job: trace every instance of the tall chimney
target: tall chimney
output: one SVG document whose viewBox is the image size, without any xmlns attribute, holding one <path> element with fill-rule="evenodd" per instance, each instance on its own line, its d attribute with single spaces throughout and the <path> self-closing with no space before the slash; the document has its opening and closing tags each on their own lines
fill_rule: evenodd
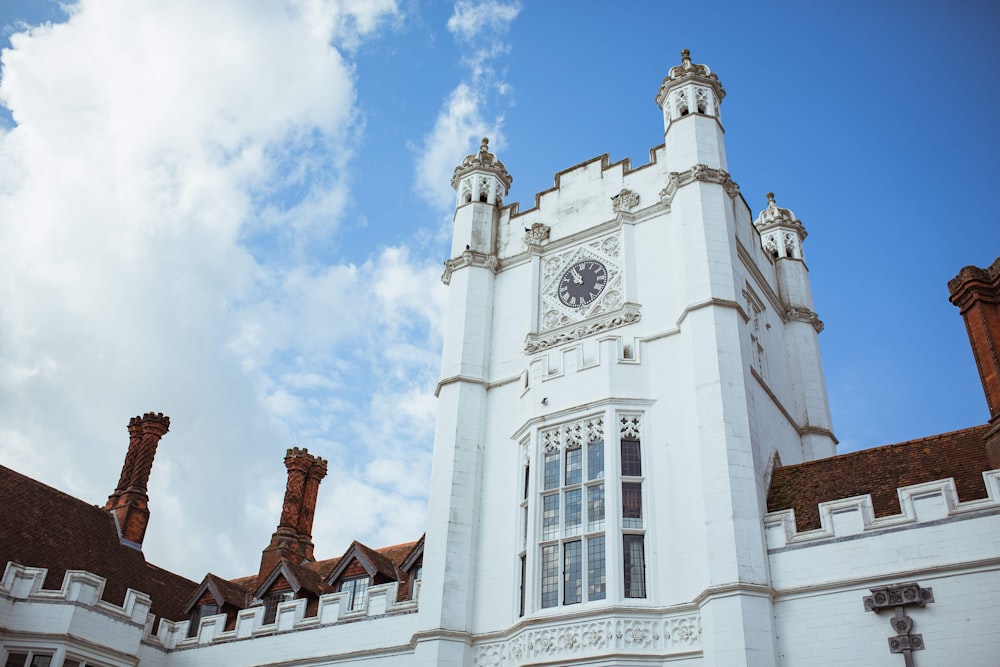
<svg viewBox="0 0 1000 667">
<path fill-rule="evenodd" d="M 966 266 L 948 284 L 951 302 L 959 308 L 964 320 L 983 387 L 990 415 L 991 428 L 986 435 L 986 446 L 991 468 L 1000 468 L 1000 256 L 991 266 L 985 269 L 973 266 Z"/>
<path fill-rule="evenodd" d="M 128 425 L 130 440 L 129 446 L 118 485 L 107 501 L 105 509 L 114 513 L 121 540 L 140 549 L 149 520 L 147 485 L 159 440 L 169 431 L 170 418 L 162 414 L 149 412 L 141 417 L 137 416 L 131 419 Z"/>
<path fill-rule="evenodd" d="M 325 460 L 308 453 L 307 449 L 292 448 L 287 450 L 284 461 L 287 471 L 286 489 L 279 523 L 268 546 L 262 551 L 258 582 L 265 576 L 283 559 L 296 563 L 313 560 L 313 546 L 311 540 L 311 531 L 319 483 L 326 474 L 327 464 Z"/>
<path fill-rule="evenodd" d="M 311 534 L 315 512 L 319 485 L 327 474 L 327 462 L 320 458 L 315 458 L 307 474 L 299 519 L 298 527 L 300 552 L 303 559 L 309 561 L 314 560 L 312 536 Z"/>
</svg>

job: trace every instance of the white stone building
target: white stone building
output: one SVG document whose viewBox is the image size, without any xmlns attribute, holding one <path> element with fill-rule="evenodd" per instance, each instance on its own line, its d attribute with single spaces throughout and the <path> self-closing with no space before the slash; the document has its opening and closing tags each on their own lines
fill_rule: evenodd
<svg viewBox="0 0 1000 667">
<path fill-rule="evenodd" d="M 1000 448 L 1000 262 L 989 269 L 966 268 L 950 287 L 966 318 L 993 418 L 989 425 L 837 457 L 818 343 L 822 324 L 814 311 L 803 248 L 806 231 L 795 215 L 768 195 L 767 207 L 755 217 L 727 170 L 720 107 L 726 92 L 709 67 L 693 64 L 686 51 L 656 93 L 665 139 L 641 168 L 600 157 L 562 171 L 527 211 L 504 203 L 512 178 L 485 142 L 455 170 L 456 204 L 453 241 L 443 276 L 449 295 L 426 537 L 379 551 L 356 543 L 340 558 L 316 561 L 310 536 L 316 491 L 326 463 L 297 450 L 288 451 L 289 482 L 282 517 L 256 575 L 229 582 L 209 575 L 200 585 L 176 578 L 185 602 L 151 615 L 148 590 L 103 600 L 105 581 L 137 588 L 124 570 L 95 573 L 23 548 L 9 533 L 0 542 L 0 558 L 11 561 L 0 584 L 0 655 L 7 665 L 127 665 L 186 667 L 209 665 L 667 665 L 988 665 L 1000 662 L 1000 642 L 990 619 L 1000 588 L 1000 475 L 1000 457 L 988 457 L 987 444 Z M 124 549 L 139 549 L 123 500 L 96 511 L 113 519 Z M 0 479 L 0 496 L 47 488 L 8 471 Z M 52 567 L 66 575 L 42 585 Z"/>
</svg>

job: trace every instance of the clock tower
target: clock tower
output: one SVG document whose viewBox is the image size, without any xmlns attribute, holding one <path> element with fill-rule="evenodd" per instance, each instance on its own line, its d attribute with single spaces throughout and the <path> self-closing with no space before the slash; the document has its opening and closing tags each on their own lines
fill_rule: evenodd
<svg viewBox="0 0 1000 667">
<path fill-rule="evenodd" d="M 714 665 L 776 665 L 777 661 L 763 524 L 767 479 L 776 460 L 789 464 L 835 453 L 802 246 L 804 228 L 786 209 L 764 211 L 756 223 L 727 167 L 720 108 L 725 92 L 716 74 L 684 52 L 654 96 L 664 122 L 664 144 L 651 149 L 649 163 L 638 167 L 601 156 L 556 174 L 554 187 L 536 195 L 531 209 L 502 203 L 512 180 L 486 141 L 455 170 L 456 206 L 452 247 L 443 275 L 449 291 L 420 611 L 419 664 L 506 665 L 547 663 L 660 664 L 665 660 Z M 762 240 L 775 230 L 795 232 L 794 251 L 776 256 Z"/>
</svg>

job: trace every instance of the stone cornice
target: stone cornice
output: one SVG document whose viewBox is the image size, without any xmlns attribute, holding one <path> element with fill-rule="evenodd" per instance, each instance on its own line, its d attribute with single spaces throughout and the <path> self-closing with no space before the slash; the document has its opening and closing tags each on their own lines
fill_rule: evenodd
<svg viewBox="0 0 1000 667">
<path fill-rule="evenodd" d="M 786 310 L 784 314 L 784 320 L 787 322 L 804 322 L 812 325 L 817 334 L 823 331 L 824 324 L 815 313 L 807 309 L 801 309 L 792 307 Z"/>
<path fill-rule="evenodd" d="M 760 597 L 772 597 L 774 592 L 770 586 L 762 584 L 757 584 L 745 582 L 733 582 L 731 583 L 708 587 L 701 592 L 694 598 L 693 602 L 700 607 L 706 603 L 716 598 L 725 597 L 731 597 L 737 595 L 750 595 Z"/>
<path fill-rule="evenodd" d="M 610 313 L 581 322 L 567 325 L 542 333 L 529 333 L 525 339 L 525 354 L 533 354 L 555 346 L 574 341 L 605 331 L 637 322 L 641 319 L 640 305 L 632 303 L 625 303 L 621 308 Z"/>
<path fill-rule="evenodd" d="M 682 172 L 669 172 L 668 177 L 668 184 L 660 192 L 660 202 L 669 205 L 678 189 L 695 182 L 715 183 L 723 186 L 728 196 L 733 197 L 739 194 L 739 186 L 731 178 L 730 174 L 724 170 L 712 168 L 705 164 L 699 163 Z"/>
<path fill-rule="evenodd" d="M 470 266 L 487 268 L 494 274 L 500 270 L 500 262 L 496 255 L 483 253 L 466 249 L 460 256 L 444 261 L 445 270 L 442 275 L 441 279 L 444 284 L 449 286 L 451 278 L 453 272 L 458 269 Z"/>
<path fill-rule="evenodd" d="M 463 375 L 455 375 L 450 377 L 440 380 L 436 387 L 434 395 L 438 397 L 442 388 L 448 384 L 463 383 L 476 384 L 488 389 L 489 385 L 485 380 Z"/>
</svg>

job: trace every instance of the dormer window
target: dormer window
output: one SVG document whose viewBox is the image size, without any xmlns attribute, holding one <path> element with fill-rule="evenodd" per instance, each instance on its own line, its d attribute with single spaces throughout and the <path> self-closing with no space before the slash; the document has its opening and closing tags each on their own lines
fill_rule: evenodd
<svg viewBox="0 0 1000 667">
<path fill-rule="evenodd" d="M 338 590 L 348 594 L 348 608 L 351 610 L 359 609 L 362 605 L 371 579 L 367 576 L 360 576 L 343 579 Z"/>
<path fill-rule="evenodd" d="M 194 637 L 197 635 L 201 620 L 210 616 L 219 614 L 219 604 L 209 603 L 195 607 L 191 612 L 187 637 Z"/>
<path fill-rule="evenodd" d="M 265 615 L 264 613 L 263 625 L 274 623 L 276 619 L 277 609 L 278 605 L 290 597 L 294 597 L 294 593 L 288 589 L 269 593 L 264 599 Z"/>
</svg>

